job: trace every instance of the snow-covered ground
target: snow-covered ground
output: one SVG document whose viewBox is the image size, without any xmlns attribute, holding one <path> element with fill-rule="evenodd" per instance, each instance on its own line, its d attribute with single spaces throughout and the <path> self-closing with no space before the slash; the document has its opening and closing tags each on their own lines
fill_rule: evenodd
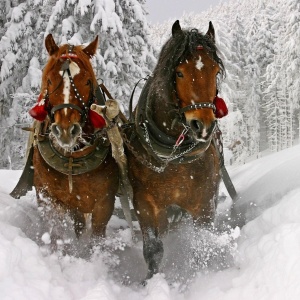
<svg viewBox="0 0 300 300">
<path fill-rule="evenodd" d="M 124 225 L 124 221 L 115 216 L 110 220 L 107 239 L 94 248 L 90 257 L 79 257 L 77 253 L 84 253 L 83 249 L 87 238 L 83 236 L 79 243 L 72 241 L 73 236 L 70 229 L 70 241 L 74 246 L 67 256 L 59 249 L 51 253 L 48 248 L 47 227 L 43 223 L 40 211 L 36 207 L 34 192 L 30 192 L 18 201 L 10 197 L 9 193 L 15 185 L 21 172 L 17 171 L 0 170 L 0 299 L 34 300 L 55 299 L 80 299 L 84 300 L 99 299 L 111 300 L 118 299 L 126 300 L 149 299 L 162 300 L 237 299 L 247 300 L 260 299 L 269 300 L 300 299 L 300 145 L 289 149 L 261 158 L 241 166 L 227 168 L 240 195 L 235 208 L 246 224 L 242 228 L 230 227 L 231 217 L 228 211 L 231 203 L 228 197 L 218 206 L 219 220 L 225 220 L 225 231 L 211 233 L 194 229 L 188 219 L 179 228 L 175 229 L 164 239 L 165 255 L 162 266 L 162 273 L 153 277 L 144 288 L 140 283 L 144 279 L 146 268 L 143 258 L 141 241 L 132 244 L 129 231 Z M 223 185 L 220 193 L 227 195 Z"/>
</svg>

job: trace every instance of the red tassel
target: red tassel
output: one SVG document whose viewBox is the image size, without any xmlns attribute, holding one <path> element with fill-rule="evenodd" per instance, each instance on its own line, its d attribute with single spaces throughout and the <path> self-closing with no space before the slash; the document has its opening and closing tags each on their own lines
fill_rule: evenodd
<svg viewBox="0 0 300 300">
<path fill-rule="evenodd" d="M 48 113 L 45 107 L 46 107 L 46 102 L 42 95 L 43 94 L 40 94 L 38 99 L 38 103 L 32 108 L 29 111 L 30 116 L 41 122 L 43 122 L 47 116 Z M 103 117 L 91 110 L 89 110 L 89 118 L 93 127 L 96 128 L 101 128 L 105 127 L 106 123 Z"/>
<path fill-rule="evenodd" d="M 221 118 L 227 115 L 228 113 L 228 109 L 226 104 L 224 100 L 223 99 L 216 96 L 214 100 L 214 103 L 216 107 L 216 111 L 215 114 L 216 118 Z"/>
<path fill-rule="evenodd" d="M 90 108 L 89 113 L 89 118 L 93 127 L 96 128 L 102 128 L 106 126 L 106 124 L 105 119 L 94 111 L 93 112 Z"/>
<path fill-rule="evenodd" d="M 38 103 L 32 108 L 29 111 L 30 116 L 41 122 L 44 121 L 47 116 L 48 113 L 46 109 L 45 110 L 46 103 L 45 99 L 41 96 L 43 95 L 41 93 L 38 98 Z"/>
</svg>

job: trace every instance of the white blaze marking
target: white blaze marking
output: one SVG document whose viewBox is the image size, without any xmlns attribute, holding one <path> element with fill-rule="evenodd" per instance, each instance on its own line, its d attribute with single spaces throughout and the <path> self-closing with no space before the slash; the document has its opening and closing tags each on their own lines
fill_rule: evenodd
<svg viewBox="0 0 300 300">
<path fill-rule="evenodd" d="M 201 71 L 201 70 L 204 65 L 201 59 L 201 56 L 199 56 L 199 58 L 196 62 L 196 68 Z"/>
<path fill-rule="evenodd" d="M 205 138 L 207 136 L 208 132 L 207 133 L 205 126 L 203 130 L 202 137 Z"/>
<path fill-rule="evenodd" d="M 64 98 L 64 104 L 68 104 L 69 103 L 70 93 L 70 81 L 67 72 L 66 73 L 65 71 L 63 80 L 64 82 L 64 86 L 63 90 Z M 75 75 L 79 74 L 80 70 L 79 66 L 74 62 L 72 61 L 69 66 L 70 72 L 73 79 Z M 65 115 L 67 114 L 67 108 L 64 109 Z M 61 71 L 59 72 L 61 76 L 63 75 L 63 71 Z"/>
</svg>

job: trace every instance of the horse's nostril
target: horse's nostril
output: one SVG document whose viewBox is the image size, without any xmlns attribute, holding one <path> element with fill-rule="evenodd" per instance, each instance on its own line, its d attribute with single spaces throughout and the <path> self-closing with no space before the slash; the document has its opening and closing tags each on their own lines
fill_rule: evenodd
<svg viewBox="0 0 300 300">
<path fill-rule="evenodd" d="M 51 130 L 54 135 L 58 137 L 60 136 L 61 132 L 61 131 L 58 125 L 54 124 L 51 126 Z"/>
<path fill-rule="evenodd" d="M 76 124 L 75 124 L 71 126 L 70 130 L 70 134 L 73 138 L 79 135 L 81 130 L 80 125 Z"/>
<path fill-rule="evenodd" d="M 190 126 L 193 131 L 196 132 L 201 132 L 203 130 L 204 126 L 202 122 L 198 120 L 191 120 L 190 122 Z"/>
</svg>

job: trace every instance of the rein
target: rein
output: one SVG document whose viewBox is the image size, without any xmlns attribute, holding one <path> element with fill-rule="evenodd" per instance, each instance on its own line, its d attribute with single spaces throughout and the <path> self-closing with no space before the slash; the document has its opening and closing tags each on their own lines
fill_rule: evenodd
<svg viewBox="0 0 300 300">
<path fill-rule="evenodd" d="M 139 79 L 135 85 L 130 98 L 129 105 L 129 121 L 130 123 L 134 122 L 133 111 L 133 99 L 136 88 L 141 81 L 143 80 L 147 81 L 147 80 L 149 77 L 149 75 L 144 78 Z"/>
</svg>

